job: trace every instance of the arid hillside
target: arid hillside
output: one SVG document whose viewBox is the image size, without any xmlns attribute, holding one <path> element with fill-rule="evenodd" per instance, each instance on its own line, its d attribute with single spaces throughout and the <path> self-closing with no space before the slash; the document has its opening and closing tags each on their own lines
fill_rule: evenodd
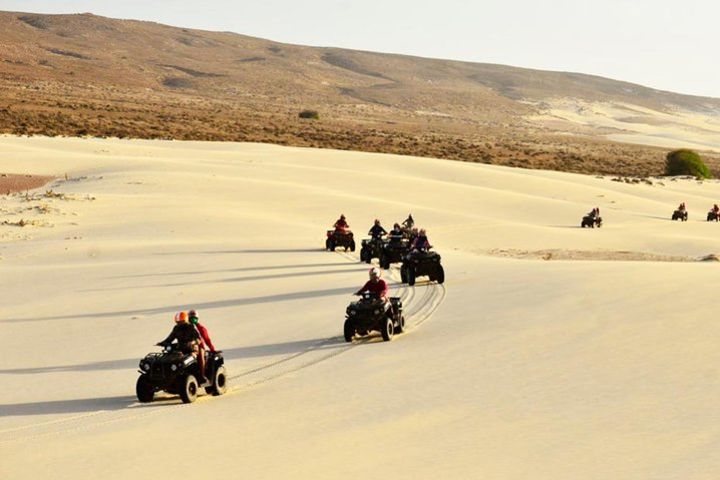
<svg viewBox="0 0 720 480">
<path fill-rule="evenodd" d="M 146 22 L 112 19 L 90 15 L 41 15 L 5 12 L 0 14 L 0 133 L 249 141 L 398 153 L 490 163 L 581 172 L 641 175 L 660 173 L 665 149 L 675 145 L 714 150 L 720 134 L 720 100 L 676 94 L 594 76 L 338 49 L 289 45 L 232 33 L 191 30 Z M 306 108 L 320 112 L 318 120 L 299 120 L 298 113 Z M 659 148 L 615 142 L 609 139 L 663 146 Z M 715 171 L 720 165 L 713 154 L 706 154 Z"/>
</svg>

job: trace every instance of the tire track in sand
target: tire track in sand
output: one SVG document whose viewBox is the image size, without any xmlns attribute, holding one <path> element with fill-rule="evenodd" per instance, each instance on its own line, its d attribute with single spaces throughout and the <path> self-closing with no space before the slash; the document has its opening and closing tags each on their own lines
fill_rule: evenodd
<svg viewBox="0 0 720 480">
<path fill-rule="evenodd" d="M 152 404 L 145 405 L 136 402 L 118 410 L 100 410 L 77 416 L 40 423 L 29 424 L 0 431 L 0 445 L 12 442 L 27 441 L 87 430 L 119 422 L 140 419 L 152 415 L 166 414 L 184 406 L 174 398 L 166 400 L 161 397 Z M 226 395 L 237 394 L 310 367 L 338 356 L 366 343 L 377 341 L 379 337 L 366 337 L 346 344 L 342 335 L 324 339 L 303 350 L 228 377 L 229 380 L 243 379 L 229 388 Z M 390 277 L 396 282 L 392 284 L 394 296 L 398 296 L 403 300 L 407 325 L 404 333 L 412 332 L 429 319 L 444 300 L 446 295 L 446 287 L 434 283 L 418 284 L 413 287 L 400 283 L 399 270 L 394 267 L 387 271 Z M 357 258 L 344 252 L 337 252 L 348 261 L 358 262 Z M 197 404 L 213 398 L 209 396 L 198 397 Z M 422 287 L 423 292 L 419 299 L 415 300 L 417 290 Z"/>
</svg>

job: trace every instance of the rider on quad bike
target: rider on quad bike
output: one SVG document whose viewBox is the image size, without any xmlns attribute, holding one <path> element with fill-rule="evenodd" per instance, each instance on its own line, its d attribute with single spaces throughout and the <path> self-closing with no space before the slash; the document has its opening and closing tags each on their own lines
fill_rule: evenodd
<svg viewBox="0 0 720 480">
<path fill-rule="evenodd" d="M 349 225 L 346 220 L 346 218 L 343 213 L 340 217 L 334 224 L 333 227 L 334 227 L 336 232 L 341 233 L 345 233 L 345 231 L 349 229 Z"/>
<path fill-rule="evenodd" d="M 390 243 L 398 243 L 402 240 L 403 236 L 403 231 L 401 227 L 398 223 L 395 223 L 392 230 L 388 233 L 388 238 Z"/>
<path fill-rule="evenodd" d="M 199 350 L 200 335 L 193 325 L 189 323 L 187 312 L 181 311 L 174 316 L 175 325 L 167 338 L 156 344 L 159 346 L 166 347 L 176 341 L 179 349 L 182 353 L 197 355 Z"/>
<path fill-rule="evenodd" d="M 196 310 L 193 309 L 188 312 L 189 321 L 195 328 L 197 330 L 200 337 L 198 357 L 198 362 L 200 373 L 201 371 L 205 378 L 207 375 L 207 370 L 205 358 L 205 351 L 209 351 L 213 355 L 216 351 L 216 350 L 213 344 L 208 331 L 206 327 L 200 323 Z M 200 378 L 202 383 L 205 379 Z"/>
<path fill-rule="evenodd" d="M 405 221 L 403 221 L 403 226 L 408 229 L 412 229 L 414 226 L 414 220 L 411 214 L 410 213 Z"/>
<path fill-rule="evenodd" d="M 432 247 L 427 237 L 426 230 L 424 229 L 420 229 L 418 234 L 413 241 L 411 247 L 411 251 L 428 250 Z"/>
<path fill-rule="evenodd" d="M 720 220 L 720 207 L 718 207 L 716 202 L 713 206 L 708 213 L 708 222 L 712 220 L 716 221 Z"/>
<path fill-rule="evenodd" d="M 365 292 L 369 292 L 376 295 L 387 304 L 387 296 L 389 288 L 387 283 L 384 279 L 380 278 L 380 269 L 374 267 L 369 270 L 369 279 L 354 295 L 361 295 Z"/>
<path fill-rule="evenodd" d="M 373 240 L 379 240 L 382 236 L 387 235 L 387 231 L 382 227 L 379 219 L 375 219 L 374 224 L 370 229 L 368 233 Z"/>
</svg>

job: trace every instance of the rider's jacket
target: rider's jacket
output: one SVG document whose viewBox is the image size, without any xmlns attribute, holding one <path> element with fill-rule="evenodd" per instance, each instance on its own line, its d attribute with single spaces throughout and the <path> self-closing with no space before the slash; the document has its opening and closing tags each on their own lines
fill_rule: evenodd
<svg viewBox="0 0 720 480">
<path fill-rule="evenodd" d="M 367 292 L 379 295 L 381 297 L 386 297 L 388 292 L 388 286 L 384 279 L 379 279 L 376 283 L 370 280 L 356 293 L 360 294 Z"/>
<path fill-rule="evenodd" d="M 369 235 L 373 238 L 379 238 L 382 236 L 387 234 L 386 230 L 380 225 L 373 225 L 369 231 L 368 234 Z"/>
<path fill-rule="evenodd" d="M 412 246 L 412 250 L 420 250 L 432 248 L 426 236 L 419 236 L 414 239 Z"/>
<path fill-rule="evenodd" d="M 179 323 L 176 324 L 168 337 L 159 344 L 164 345 L 169 345 L 176 339 L 180 348 L 180 349 L 185 352 L 192 350 L 194 343 L 200 340 L 200 335 L 191 323 Z"/>
</svg>

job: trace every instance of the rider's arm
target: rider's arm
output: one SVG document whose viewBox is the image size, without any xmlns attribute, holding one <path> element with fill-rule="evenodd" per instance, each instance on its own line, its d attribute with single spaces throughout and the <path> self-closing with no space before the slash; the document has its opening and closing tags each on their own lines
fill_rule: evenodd
<svg viewBox="0 0 720 480">
<path fill-rule="evenodd" d="M 355 291 L 355 295 L 359 295 L 368 290 L 368 288 L 369 282 L 366 282 L 361 289 L 356 292 Z"/>
<path fill-rule="evenodd" d="M 385 280 L 381 280 L 383 283 L 383 289 L 379 296 L 382 298 L 386 298 L 389 290 L 387 282 Z"/>
<path fill-rule="evenodd" d="M 158 343 L 158 345 L 163 345 L 163 346 L 171 344 L 177 337 L 176 335 L 176 331 L 175 326 L 173 329 L 166 339 Z"/>
<path fill-rule="evenodd" d="M 200 334 L 204 342 L 209 348 L 211 352 L 215 352 L 216 350 L 210 338 L 208 330 L 203 325 L 199 324 L 198 323 L 198 327 L 200 331 Z"/>
</svg>

